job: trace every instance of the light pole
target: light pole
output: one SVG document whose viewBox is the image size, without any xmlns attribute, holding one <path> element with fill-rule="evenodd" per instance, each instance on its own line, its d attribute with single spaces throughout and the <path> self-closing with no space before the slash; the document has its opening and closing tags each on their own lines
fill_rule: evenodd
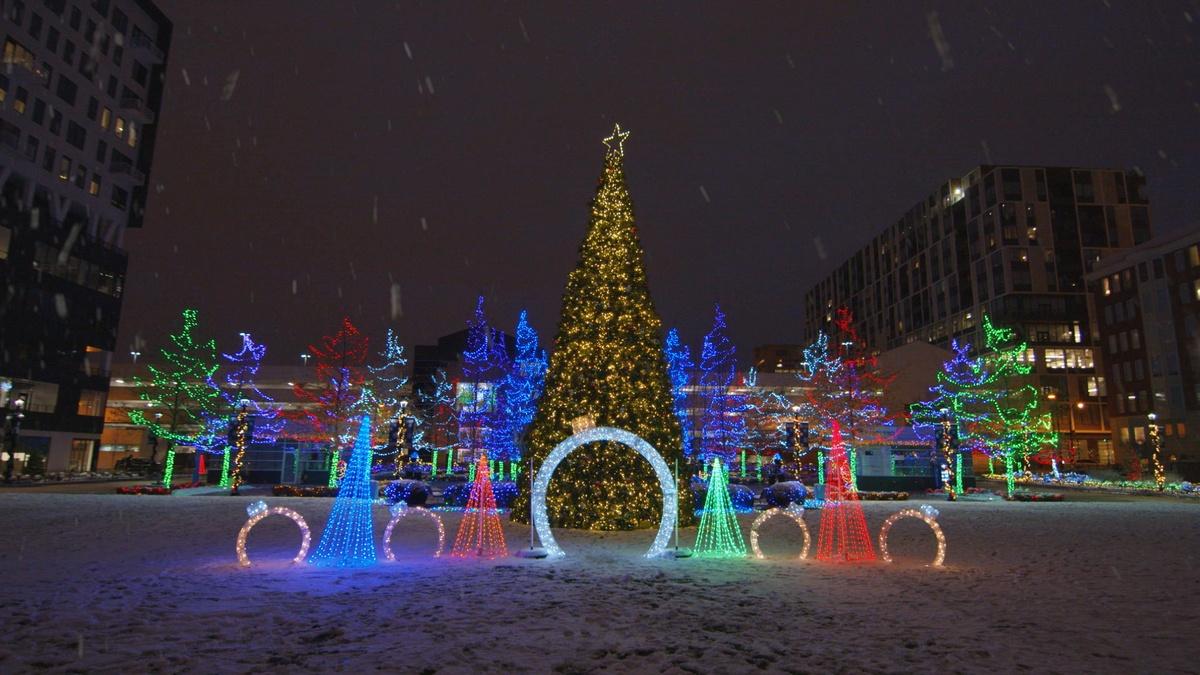
<svg viewBox="0 0 1200 675">
<path fill-rule="evenodd" d="M 142 352 L 136 350 L 132 350 L 129 352 L 131 356 L 133 364 L 136 364 L 138 358 Z"/>
<path fill-rule="evenodd" d="M 311 354 L 305 353 L 303 353 L 299 355 L 304 365 L 307 366 L 308 361 L 311 357 L 312 358 Z"/>
<path fill-rule="evenodd" d="M 1157 416 L 1152 412 L 1147 415 L 1149 421 L 1148 428 L 1148 434 L 1152 452 L 1151 458 L 1154 474 L 1154 478 L 1158 491 L 1163 491 L 1165 486 L 1165 470 L 1161 460 L 1161 438 L 1159 432 L 1159 427 L 1156 422 Z"/>
<path fill-rule="evenodd" d="M 16 444 L 28 394 L 22 394 L 14 398 L 10 398 L 6 404 L 3 427 L 4 439 L 3 447 L 7 455 L 4 473 L 4 479 L 6 483 L 11 483 L 14 467 Z"/>
</svg>

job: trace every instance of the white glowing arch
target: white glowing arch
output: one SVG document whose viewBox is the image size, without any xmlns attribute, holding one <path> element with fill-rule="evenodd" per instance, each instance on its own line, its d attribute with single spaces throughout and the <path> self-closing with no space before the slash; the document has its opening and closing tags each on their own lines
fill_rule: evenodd
<svg viewBox="0 0 1200 675">
<path fill-rule="evenodd" d="M 248 520 L 239 532 L 236 542 L 236 550 L 239 565 L 243 567 L 252 566 L 246 551 L 246 546 L 248 535 L 253 527 L 267 517 L 274 514 L 289 517 L 299 528 L 302 535 L 301 545 L 297 554 L 292 561 L 295 565 L 304 561 L 311 543 L 311 537 L 309 528 L 303 516 L 294 510 L 286 507 L 267 507 L 266 503 L 260 500 L 247 506 Z"/>
<path fill-rule="evenodd" d="M 803 535 L 803 546 L 798 559 L 803 560 L 807 558 L 811 545 L 811 536 L 806 524 L 803 519 L 803 510 L 795 508 L 793 504 L 786 509 L 775 507 L 763 511 L 752 523 L 750 537 L 753 554 L 757 559 L 765 559 L 759 545 L 759 529 L 764 522 L 775 515 L 784 514 L 791 518 L 800 528 Z"/>
<path fill-rule="evenodd" d="M 557 445 L 546 458 L 536 474 L 531 495 L 534 525 L 538 536 L 549 557 L 561 557 L 565 555 L 556 542 L 551 529 L 546 509 L 546 492 L 552 476 L 559 464 L 573 451 L 585 444 L 601 441 L 612 441 L 620 443 L 636 451 L 651 464 L 659 481 L 663 496 L 663 513 L 658 532 L 645 557 L 655 557 L 661 555 L 666 549 L 677 520 L 677 491 L 674 478 L 669 467 L 656 449 L 642 438 L 631 432 L 613 427 L 595 427 L 570 436 Z"/>
<path fill-rule="evenodd" d="M 396 560 L 391 544 L 394 528 L 401 519 L 409 515 L 416 514 L 422 515 L 430 519 L 436 524 L 438 535 L 438 543 L 433 557 L 439 557 L 443 551 L 445 540 L 445 532 L 442 520 L 439 515 L 421 507 L 407 507 L 402 500 L 391 508 L 392 516 L 386 527 L 382 542 L 382 546 L 387 560 L 392 561 Z"/>
<path fill-rule="evenodd" d="M 944 562 L 947 545 L 944 534 L 936 519 L 939 514 L 936 508 L 929 505 L 923 505 L 920 510 L 904 509 L 892 515 L 883 522 L 879 536 L 879 546 L 883 561 L 891 564 L 892 560 L 887 545 L 890 530 L 897 521 L 904 518 L 913 518 L 924 521 L 931 529 L 937 541 L 937 552 L 931 566 L 941 567 Z"/>
</svg>

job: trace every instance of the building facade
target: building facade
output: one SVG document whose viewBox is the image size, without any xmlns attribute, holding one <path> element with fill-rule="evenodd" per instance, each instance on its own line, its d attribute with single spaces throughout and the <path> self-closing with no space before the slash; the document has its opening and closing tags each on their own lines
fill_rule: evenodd
<svg viewBox="0 0 1200 675">
<path fill-rule="evenodd" d="M 0 406 L 12 397 L 26 396 L 27 408 L 17 455 L 54 471 L 95 468 L 121 306 L 127 260 L 122 241 L 126 228 L 141 227 L 172 31 L 172 24 L 150 0 L 3 0 L 0 29 L 4 57 L 0 66 L 0 274 L 5 290 L 0 305 Z"/>
<path fill-rule="evenodd" d="M 1193 480 L 1200 480 L 1200 356 L 1200 229 L 1195 228 L 1181 234 L 1157 238 L 1104 260 L 1088 277 L 1107 378 L 1107 402 L 1119 461 L 1126 466 L 1150 454 L 1148 434 L 1150 424 L 1157 424 L 1168 467 Z"/>
<path fill-rule="evenodd" d="M 982 165 L 942 184 L 805 294 L 806 338 L 811 340 L 833 320 L 837 306 L 851 308 L 858 332 L 874 349 L 885 350 L 919 340 L 946 347 L 955 338 L 981 346 L 981 316 L 988 313 L 996 324 L 1011 327 L 1029 344 L 1028 361 L 1033 367 L 1032 382 L 1069 415 L 1077 460 L 1086 463 L 1112 464 L 1115 460 L 1105 408 L 1106 384 L 1096 353 L 1097 341 L 1084 278 L 1103 258 L 1151 239 L 1150 220 L 1144 177 L 1134 172 L 1112 169 Z"/>
</svg>

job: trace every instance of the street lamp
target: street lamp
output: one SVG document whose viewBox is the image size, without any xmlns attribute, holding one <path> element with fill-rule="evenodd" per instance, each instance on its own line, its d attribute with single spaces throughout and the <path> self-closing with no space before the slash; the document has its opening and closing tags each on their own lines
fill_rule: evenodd
<svg viewBox="0 0 1200 675">
<path fill-rule="evenodd" d="M 129 352 L 132 358 L 132 363 L 136 364 L 138 358 L 142 352 L 136 350 L 132 350 Z"/>
<path fill-rule="evenodd" d="M 307 366 L 308 360 L 312 357 L 311 354 L 307 353 L 303 353 L 299 355 L 305 366 Z"/>
<path fill-rule="evenodd" d="M 7 454 L 4 475 L 5 483 L 11 482 L 14 465 L 16 444 L 21 422 L 24 416 L 24 412 L 28 394 L 23 393 L 15 398 L 10 398 L 6 404 L 3 428 L 4 449 Z"/>
</svg>

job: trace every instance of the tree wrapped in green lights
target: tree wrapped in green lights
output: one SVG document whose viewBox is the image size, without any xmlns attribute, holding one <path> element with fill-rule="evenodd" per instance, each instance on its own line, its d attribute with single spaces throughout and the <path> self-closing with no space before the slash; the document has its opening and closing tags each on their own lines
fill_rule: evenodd
<svg viewBox="0 0 1200 675">
<path fill-rule="evenodd" d="M 680 427 L 673 405 L 672 391 L 663 350 L 662 322 L 651 301 L 631 200 L 623 168 L 625 133 L 618 126 L 605 142 L 608 148 L 591 213 L 589 228 L 581 246 L 576 268 L 570 273 L 564 294 L 560 321 L 541 402 L 529 432 L 529 450 L 537 467 L 558 443 L 573 434 L 572 422 L 585 418 L 600 426 L 613 426 L 633 432 L 657 448 L 669 466 L 682 457 Z M 646 528 L 657 525 L 662 514 L 661 488 L 649 464 L 629 448 L 611 442 L 592 443 L 571 454 L 557 469 L 547 491 L 547 512 L 552 523 L 562 527 L 605 530 Z M 511 512 L 516 520 L 529 518 L 529 486 L 522 480 L 520 495 Z M 679 503 L 692 504 L 689 486 L 680 484 Z M 693 515 L 682 509 L 679 519 L 691 522 Z"/>
<path fill-rule="evenodd" d="M 163 467 L 162 484 L 169 487 L 173 476 L 176 445 L 197 442 L 205 433 L 207 419 L 214 415 L 221 394 L 212 379 L 218 368 L 217 352 L 215 340 L 200 341 L 194 334 L 198 321 L 198 312 L 191 308 L 182 312 L 183 326 L 180 332 L 168 336 L 173 346 L 160 349 L 161 359 L 160 364 L 150 364 L 151 382 L 134 379 L 139 398 L 162 411 L 150 417 L 147 410 L 135 409 L 129 412 L 130 419 L 134 424 L 146 427 L 154 436 L 167 441 L 167 452 Z"/>
<path fill-rule="evenodd" d="M 960 453 L 982 452 L 1004 460 L 1009 493 L 1014 489 L 1014 472 L 1018 464 L 1046 447 L 1057 443 L 1057 434 L 1052 431 L 1052 413 L 1042 410 L 1039 390 L 1023 379 L 1031 373 L 1031 365 L 1026 362 L 1027 344 L 1017 340 L 1014 330 L 994 325 L 986 314 L 983 320 L 985 354 L 972 357 L 970 344 L 952 342 L 955 357 L 945 363 L 931 391 L 933 398 L 910 406 L 912 425 L 917 434 L 933 443 L 947 423 L 953 426 L 952 434 L 958 439 Z"/>
</svg>

